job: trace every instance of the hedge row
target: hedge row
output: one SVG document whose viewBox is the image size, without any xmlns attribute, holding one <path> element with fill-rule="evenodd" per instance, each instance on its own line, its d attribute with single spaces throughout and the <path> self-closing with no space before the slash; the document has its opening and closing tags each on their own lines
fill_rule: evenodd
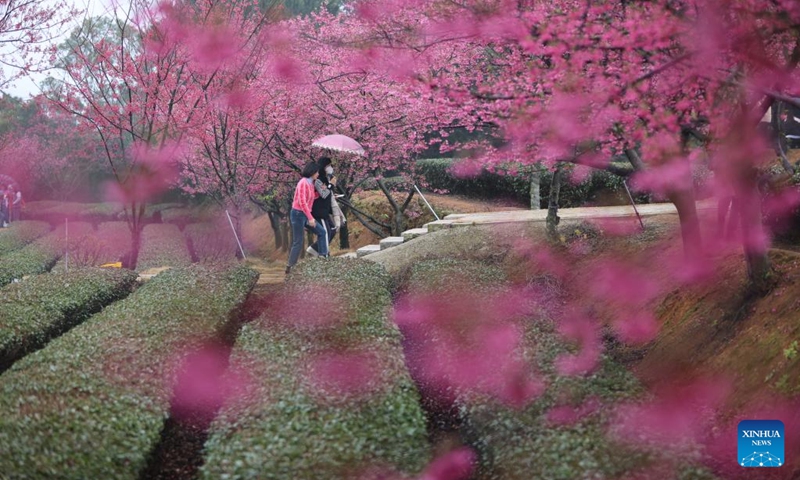
<svg viewBox="0 0 800 480">
<path fill-rule="evenodd" d="M 17 250 L 23 247 L 34 240 L 47 234 L 50 230 L 50 225 L 44 222 L 32 221 L 21 221 L 12 223 L 9 228 L 0 229 L 0 256 L 4 255 L 12 251 Z"/>
<path fill-rule="evenodd" d="M 178 362 L 191 346 L 203 343 L 223 331 L 232 312 L 241 306 L 256 280 L 257 273 L 242 266 L 222 271 L 199 266 L 164 271 L 124 300 L 116 302 L 71 331 L 52 341 L 43 349 L 24 357 L 3 375 L 0 384 L 0 443 L 3 447 L 0 463 L 3 478 L 118 479 L 137 479 L 160 436 L 170 406 L 171 386 Z"/>
<path fill-rule="evenodd" d="M 176 267 L 185 266 L 191 264 L 192 260 L 186 244 L 186 239 L 178 227 L 173 224 L 149 224 L 144 227 L 142 234 L 141 245 L 137 262 L 137 270 L 145 270 L 150 268 L 167 266 Z"/>
<path fill-rule="evenodd" d="M 128 270 L 110 269 L 76 269 L 67 274 L 51 274 L 37 275 L 23 282 L 8 285 L 0 289 L 0 373 L 19 358 L 40 347 L 52 338 L 80 323 L 103 307 L 129 294 L 136 280 L 136 274 Z"/>
<path fill-rule="evenodd" d="M 36 201 L 26 203 L 24 214 L 25 218 L 32 219 L 42 220 L 54 223 L 61 223 L 67 218 L 78 221 L 85 221 L 95 223 L 119 220 L 123 218 L 123 207 L 121 204 L 108 202 L 104 203 L 90 203 L 68 202 L 44 201 Z"/>
<path fill-rule="evenodd" d="M 530 200 L 530 183 L 533 167 L 511 164 L 498 168 L 493 172 L 485 170 L 475 177 L 461 178 L 452 173 L 453 159 L 441 159 L 424 159 L 417 162 L 418 171 L 424 178 L 428 188 L 434 190 L 446 190 L 452 193 L 481 198 L 508 197 L 527 204 Z M 628 203 L 622 178 L 603 170 L 593 170 L 588 177 L 578 182 L 564 181 L 559 194 L 559 203 L 562 208 L 583 206 L 589 203 Z M 540 208 L 547 208 L 552 174 L 549 169 L 540 169 Z M 646 195 L 635 195 L 636 203 L 648 203 L 650 198 Z"/>
<path fill-rule="evenodd" d="M 217 223 L 194 223 L 184 227 L 184 232 L 198 262 L 214 264 L 235 261 L 238 245 L 231 229 L 228 225 Z"/>
<path fill-rule="evenodd" d="M 392 301 L 389 291 L 390 279 L 380 266 L 359 260 L 332 259 L 328 261 L 304 262 L 297 267 L 280 296 L 284 304 L 273 303 L 271 311 L 243 329 L 233 350 L 232 363 L 235 369 L 247 371 L 256 382 L 253 392 L 226 406 L 213 424 L 205 448 L 205 463 L 201 469 L 202 479 L 361 478 L 368 470 L 379 479 L 379 472 L 419 473 L 430 457 L 419 395 L 405 367 L 399 330 L 386 318 Z M 359 379 L 357 384 L 367 390 L 359 392 L 337 389 L 337 383 L 324 390 L 307 376 L 316 357 L 332 352 L 359 355 L 370 359 L 359 365 L 375 368 L 374 376 Z M 307 325 L 318 321 L 324 324 L 313 328 Z"/>
<path fill-rule="evenodd" d="M 468 433 L 468 443 L 480 453 L 480 478 L 526 479 L 533 478 L 564 479 L 585 478 L 618 478 L 645 466 L 646 454 L 624 446 L 606 436 L 609 406 L 623 399 L 631 399 L 641 394 L 641 389 L 633 376 L 622 367 L 603 357 L 597 370 L 585 376 L 561 376 L 556 373 L 553 361 L 560 355 L 576 351 L 557 332 L 553 321 L 535 314 L 522 318 L 523 336 L 519 355 L 529 365 L 532 376 L 545 381 L 546 389 L 542 395 L 521 408 L 508 405 L 484 392 L 464 391 L 456 393 L 456 402 L 464 431 Z M 440 307 L 447 311 L 450 300 L 463 303 L 466 295 L 487 299 L 508 287 L 501 269 L 472 261 L 447 259 L 421 262 L 410 269 L 404 290 L 413 293 L 436 296 L 444 302 Z M 552 407 L 563 406 L 565 401 L 572 405 L 581 405 L 590 398 L 600 403 L 596 413 L 589 414 L 573 424 L 553 424 L 547 420 Z M 426 333 L 421 337 L 412 337 L 408 340 L 416 344 L 430 341 Z"/>
<path fill-rule="evenodd" d="M 27 203 L 23 213 L 24 218 L 29 219 L 41 220 L 56 224 L 61 223 L 67 218 L 77 221 L 86 221 L 96 224 L 106 222 L 125 221 L 124 205 L 112 202 L 93 203 L 64 202 L 43 200 Z M 220 217 L 219 209 L 214 206 L 188 206 L 178 203 L 161 203 L 147 206 L 144 220 L 149 223 L 173 223 L 181 225 L 201 221 L 207 221 L 213 218 Z"/>
<path fill-rule="evenodd" d="M 21 279 L 25 276 L 43 273 L 49 271 L 63 254 L 68 242 L 66 227 L 61 225 L 54 231 L 36 240 L 22 248 L 3 255 L 0 259 L 0 287 L 16 280 Z M 92 225 L 84 222 L 74 222 L 69 225 L 69 235 L 73 238 L 80 238 L 92 230 Z"/>
</svg>

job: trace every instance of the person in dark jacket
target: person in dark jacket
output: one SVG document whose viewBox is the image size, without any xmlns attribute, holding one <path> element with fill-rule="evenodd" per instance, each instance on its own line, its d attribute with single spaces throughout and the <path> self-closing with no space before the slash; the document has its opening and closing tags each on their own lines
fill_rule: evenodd
<svg viewBox="0 0 800 480">
<path fill-rule="evenodd" d="M 333 184 L 328 173 L 332 169 L 331 164 L 332 160 L 328 157 L 320 157 L 317 162 L 319 170 L 319 176 L 315 182 L 315 187 L 319 196 L 314 200 L 311 212 L 316 222 L 325 227 L 325 235 L 317 237 L 317 241 L 306 249 L 307 253 L 316 256 L 322 251 L 329 252 L 329 246 L 333 231 L 332 230 L 333 225 L 331 219 L 333 212 L 332 202 L 333 196 Z M 320 243 L 324 241 L 324 246 Z"/>
</svg>

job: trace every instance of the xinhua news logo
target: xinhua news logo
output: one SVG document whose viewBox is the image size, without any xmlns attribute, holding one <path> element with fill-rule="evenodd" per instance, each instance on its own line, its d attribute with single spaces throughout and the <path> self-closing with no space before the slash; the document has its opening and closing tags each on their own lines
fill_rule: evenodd
<svg viewBox="0 0 800 480">
<path fill-rule="evenodd" d="M 785 461 L 784 454 L 784 423 L 778 420 L 743 420 L 738 425 L 738 462 L 740 466 L 758 468 L 781 467 Z"/>
</svg>

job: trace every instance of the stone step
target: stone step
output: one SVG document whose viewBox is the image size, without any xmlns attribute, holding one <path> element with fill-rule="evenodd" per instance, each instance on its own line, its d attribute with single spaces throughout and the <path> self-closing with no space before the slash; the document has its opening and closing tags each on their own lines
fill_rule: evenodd
<svg viewBox="0 0 800 480">
<path fill-rule="evenodd" d="M 452 220 L 440 220 L 425 224 L 424 227 L 427 228 L 428 232 L 432 232 L 449 228 L 453 227 L 454 221 Z"/>
<path fill-rule="evenodd" d="M 380 251 L 381 249 L 380 245 L 368 245 L 357 249 L 356 253 L 358 258 L 368 255 L 372 253 Z"/>
<path fill-rule="evenodd" d="M 346 253 L 338 256 L 341 258 L 356 258 L 358 257 L 357 252 L 350 252 Z"/>
<path fill-rule="evenodd" d="M 406 242 L 412 239 L 423 235 L 428 233 L 428 229 L 425 227 L 420 228 L 416 228 L 408 230 L 402 232 L 402 237 Z"/>
<path fill-rule="evenodd" d="M 379 245 L 381 250 L 389 248 L 402 244 L 404 241 L 404 237 L 399 236 L 397 237 L 387 237 L 380 240 Z"/>
<path fill-rule="evenodd" d="M 162 272 L 171 268 L 171 267 L 167 266 L 162 267 L 158 267 L 152 268 L 139 272 L 137 279 L 138 282 L 142 282 L 150 280 L 157 275 Z"/>
</svg>

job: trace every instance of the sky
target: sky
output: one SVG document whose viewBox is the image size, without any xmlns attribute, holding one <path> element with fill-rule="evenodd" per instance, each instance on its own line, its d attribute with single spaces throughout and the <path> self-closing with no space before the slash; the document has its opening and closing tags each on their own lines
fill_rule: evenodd
<svg viewBox="0 0 800 480">
<path fill-rule="evenodd" d="M 3 92 L 25 99 L 39 93 L 36 82 L 43 80 L 47 74 L 34 74 L 33 79 L 29 78 L 24 78 L 20 79 L 3 89 Z M 112 0 L 67 0 L 67 2 L 82 10 L 86 11 L 88 15 L 93 16 L 102 15 L 108 11 Z M 56 3 L 55 0 L 40 0 L 42 4 L 46 5 Z M 76 17 L 75 22 L 75 27 L 83 17 Z M 5 68 L 7 74 L 12 74 L 9 68 Z M 71 31 L 73 27 L 68 27 L 65 32 Z"/>
</svg>

